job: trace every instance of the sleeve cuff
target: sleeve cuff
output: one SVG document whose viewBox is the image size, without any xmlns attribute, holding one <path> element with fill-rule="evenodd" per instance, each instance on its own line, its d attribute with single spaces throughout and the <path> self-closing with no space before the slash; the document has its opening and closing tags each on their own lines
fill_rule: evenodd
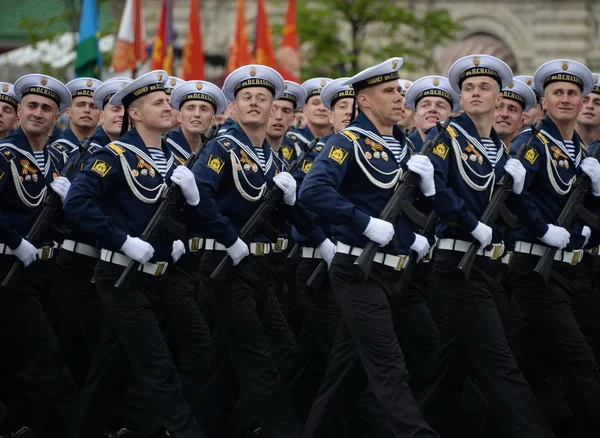
<svg viewBox="0 0 600 438">
<path fill-rule="evenodd" d="M 353 220 L 354 225 L 355 225 L 362 235 L 363 231 L 364 232 L 368 225 L 371 218 L 370 216 L 357 209 L 356 208 Z"/>
<path fill-rule="evenodd" d="M 239 236 L 238 235 L 237 231 L 231 227 L 228 227 L 223 235 L 223 242 L 222 242 L 227 248 L 233 245 L 237 240 Z"/>
<path fill-rule="evenodd" d="M 534 222 L 531 228 L 534 233 L 538 239 L 544 236 L 547 232 L 549 228 L 549 226 L 540 220 L 541 221 L 538 221 Z"/>
<path fill-rule="evenodd" d="M 471 212 L 467 212 L 467 214 L 463 217 L 461 222 L 462 222 L 463 227 L 469 232 L 471 232 L 476 228 L 479 223 L 479 221 Z"/>
<path fill-rule="evenodd" d="M 110 238 L 106 240 L 106 245 L 108 249 L 115 251 L 120 251 L 123 245 L 127 239 L 127 234 L 123 231 L 119 229 L 115 229 L 113 234 Z M 101 249 L 105 245 L 100 244 Z"/>
<path fill-rule="evenodd" d="M 21 243 L 23 239 L 19 233 L 15 231 L 11 233 L 10 234 L 6 243 L 11 250 L 15 250 Z"/>
</svg>

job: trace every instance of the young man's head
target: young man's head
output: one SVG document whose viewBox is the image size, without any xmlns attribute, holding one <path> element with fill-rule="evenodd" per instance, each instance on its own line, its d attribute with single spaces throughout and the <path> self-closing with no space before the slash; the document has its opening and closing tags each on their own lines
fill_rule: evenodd
<svg viewBox="0 0 600 438">
<path fill-rule="evenodd" d="M 313 126 L 320 129 L 324 129 L 331 127 L 329 110 L 324 106 L 320 96 L 323 88 L 333 80 L 329 78 L 318 77 L 307 80 L 302 85 L 307 95 L 303 111 L 306 118 L 306 123 L 309 127 Z"/>
<path fill-rule="evenodd" d="M 122 105 L 114 106 L 109 101 L 113 95 L 122 88 L 129 84 L 132 80 L 128 78 L 113 78 L 108 80 L 95 90 L 93 98 L 95 105 L 101 109 L 100 122 L 104 130 L 111 140 L 116 140 L 120 135 L 123 123 L 124 109 Z"/>
<path fill-rule="evenodd" d="M 17 127 L 18 123 L 18 117 L 17 113 L 18 109 L 19 101 L 14 91 L 14 88 L 12 84 L 0 82 L 0 138 L 6 137 L 11 131 Z"/>
<path fill-rule="evenodd" d="M 593 76 L 589 69 L 581 63 L 570 60 L 553 60 L 544 64 L 537 69 L 534 75 L 535 88 L 544 92 L 541 100 L 542 106 L 552 120 L 556 123 L 564 124 L 575 123 L 582 108 L 582 97 L 589 94 L 593 87 Z"/>
<path fill-rule="evenodd" d="M 66 109 L 65 114 L 70 122 L 70 127 L 75 131 L 86 136 L 96 128 L 99 122 L 101 110 L 94 102 L 93 97 L 95 90 L 103 83 L 97 79 L 84 77 L 75 79 L 66 84 L 72 96 L 72 104 Z"/>
<path fill-rule="evenodd" d="M 349 124 L 352 118 L 353 110 L 355 103 L 355 94 L 354 89 L 350 86 L 345 84 L 350 78 L 346 78 L 337 79 L 329 83 L 322 89 L 321 98 L 324 105 L 331 113 L 330 121 L 333 127 L 334 133 L 340 132 Z"/>
<path fill-rule="evenodd" d="M 402 110 L 401 117 L 397 124 L 403 129 L 407 129 L 411 128 L 414 124 L 414 119 L 415 111 L 409 107 L 406 103 L 406 96 L 409 89 L 412 85 L 412 81 L 404 79 L 399 79 L 398 81 L 400 88 L 400 93 L 402 97 Z"/>
<path fill-rule="evenodd" d="M 267 129 L 267 135 L 271 141 L 280 141 L 288 130 L 293 126 L 295 109 L 302 108 L 306 99 L 306 92 L 302 86 L 292 81 L 285 81 L 285 89 L 281 97 L 273 103 L 273 109 L 269 121 Z"/>
<path fill-rule="evenodd" d="M 600 130 L 600 75 L 594 74 L 594 85 L 591 93 L 582 97 L 582 108 L 577 119 L 577 125 L 589 130 Z"/>
<path fill-rule="evenodd" d="M 174 76 L 169 76 L 169 78 L 165 85 L 165 91 L 170 98 L 173 91 L 176 87 L 186 82 L 182 79 Z M 171 119 L 172 125 L 171 129 L 176 129 L 180 124 L 179 112 L 176 108 L 172 108 L 171 115 Z"/>
<path fill-rule="evenodd" d="M 522 82 L 529 86 L 533 91 L 536 97 L 536 104 L 532 108 L 527 111 L 523 111 L 523 125 L 527 126 L 536 124 L 544 115 L 544 112 L 540 103 L 541 97 L 540 93 L 535 89 L 533 81 L 533 76 L 525 75 L 520 75 L 513 78 Z"/>
<path fill-rule="evenodd" d="M 501 91 L 502 99 L 495 112 L 494 127 L 500 138 L 504 141 L 510 141 L 519 133 L 523 126 L 523 113 L 537 104 L 536 97 L 532 89 L 524 83 L 514 78 L 513 82 Z"/>
<path fill-rule="evenodd" d="M 14 91 L 20 101 L 18 112 L 21 126 L 26 135 L 30 137 L 44 137 L 50 135 L 54 126 L 57 122 L 60 115 L 60 111 L 65 110 L 71 103 L 71 92 L 63 83 L 52 77 L 40 74 L 28 74 L 18 79 L 14 85 Z"/>
<path fill-rule="evenodd" d="M 451 113 L 459 108 L 459 103 L 460 97 L 452 88 L 448 79 L 441 76 L 426 76 L 414 82 L 406 94 L 405 103 L 411 110 L 415 111 L 415 124 L 420 133 L 424 135 L 438 122 L 445 120 Z"/>
<path fill-rule="evenodd" d="M 172 93 L 170 102 L 173 109 L 178 111 L 178 120 L 184 135 L 196 136 L 206 132 L 213 123 L 215 115 L 223 112 L 226 106 L 226 101 L 223 92 L 215 85 L 210 82 L 195 80 L 185 82 L 177 87 Z"/>
</svg>

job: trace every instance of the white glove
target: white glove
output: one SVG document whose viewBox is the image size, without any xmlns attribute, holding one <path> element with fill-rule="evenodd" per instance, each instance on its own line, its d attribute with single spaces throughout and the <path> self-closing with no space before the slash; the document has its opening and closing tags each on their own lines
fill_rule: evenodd
<svg viewBox="0 0 600 438">
<path fill-rule="evenodd" d="M 492 238 L 492 228 L 481 222 L 479 222 L 475 229 L 471 233 L 474 238 L 480 242 L 480 247 L 485 248 L 491 244 Z"/>
<path fill-rule="evenodd" d="M 173 172 L 171 176 L 171 181 L 180 187 L 186 201 L 188 205 L 195 206 L 199 204 L 200 200 L 199 192 L 194 175 L 191 170 L 184 166 L 178 166 Z"/>
<path fill-rule="evenodd" d="M 25 267 L 29 266 L 32 263 L 38 258 L 38 252 L 37 248 L 28 241 L 23 238 L 20 244 L 13 252 L 16 257 L 22 262 Z"/>
<path fill-rule="evenodd" d="M 71 184 L 67 177 L 59 176 L 50 183 L 51 188 L 60 196 L 62 202 L 64 203 L 66 196 Z"/>
<path fill-rule="evenodd" d="M 154 248 L 147 242 L 136 237 L 131 237 L 128 235 L 126 240 L 120 249 L 123 253 L 132 259 L 142 264 L 147 263 L 152 257 L 154 253 Z"/>
<path fill-rule="evenodd" d="M 513 178 L 512 192 L 518 195 L 523 191 L 524 186 L 526 174 L 526 170 L 522 164 L 518 159 L 510 158 L 506 163 L 504 167 L 505 171 Z"/>
<path fill-rule="evenodd" d="M 570 234 L 565 228 L 549 224 L 548 223 L 548 231 L 539 239 L 544 243 L 549 246 L 557 247 L 558 249 L 562 249 L 566 247 L 569 243 L 570 239 Z"/>
<path fill-rule="evenodd" d="M 594 196 L 599 197 L 600 195 L 600 164 L 596 158 L 591 157 L 587 157 L 582 161 L 581 165 L 581 169 L 584 173 L 588 175 L 591 181 L 592 191 Z"/>
<path fill-rule="evenodd" d="M 177 240 L 173 242 L 172 249 L 171 257 L 174 263 L 176 263 L 181 257 L 183 255 L 186 253 L 185 247 L 182 241 L 181 240 Z"/>
<path fill-rule="evenodd" d="M 419 175 L 421 179 L 419 187 L 424 196 L 429 197 L 436 194 L 434 179 L 434 168 L 429 158 L 423 155 L 413 155 L 406 164 L 409 170 Z"/>
<path fill-rule="evenodd" d="M 410 249 L 414 251 L 418 254 L 417 262 L 419 262 L 428 254 L 430 247 L 428 240 L 423 236 L 419 234 L 415 233 L 415 242 L 411 245 Z"/>
<path fill-rule="evenodd" d="M 334 256 L 336 252 L 336 245 L 329 239 L 325 239 L 317 248 L 321 256 L 326 263 L 328 267 L 329 267 Z"/>
<path fill-rule="evenodd" d="M 393 225 L 390 223 L 377 218 L 371 217 L 369 222 L 363 234 L 371 240 L 377 243 L 382 247 L 388 244 L 392 239 L 395 233 Z"/>
<path fill-rule="evenodd" d="M 581 233 L 583 237 L 584 235 L 585 240 L 583 246 L 584 249 L 587 245 L 591 236 L 591 228 L 586 225 L 584 225 Z"/>
<path fill-rule="evenodd" d="M 290 173 L 286 172 L 281 172 L 273 177 L 273 182 L 284 192 L 283 199 L 284 203 L 290 206 L 294 206 L 296 199 L 296 181 Z"/>
<path fill-rule="evenodd" d="M 246 243 L 242 239 L 238 238 L 235 243 L 226 249 L 227 254 L 231 257 L 234 266 L 238 265 L 245 257 L 249 255 L 249 249 Z"/>
</svg>

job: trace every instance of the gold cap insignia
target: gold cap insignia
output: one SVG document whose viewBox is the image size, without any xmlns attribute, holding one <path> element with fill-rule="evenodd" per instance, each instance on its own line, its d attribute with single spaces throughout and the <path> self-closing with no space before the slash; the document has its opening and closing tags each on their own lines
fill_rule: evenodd
<svg viewBox="0 0 600 438">
<path fill-rule="evenodd" d="M 257 73 L 255 68 L 251 68 L 249 73 L 251 74 L 249 75 L 253 77 L 256 76 Z"/>
<path fill-rule="evenodd" d="M 348 87 L 352 89 L 353 89 L 353 84 L 349 84 Z"/>
<path fill-rule="evenodd" d="M 511 82 L 508 86 L 508 88 L 512 89 L 514 86 L 514 82 Z"/>
<path fill-rule="evenodd" d="M 2 87 L 2 91 L 5 92 L 7 92 L 9 90 L 9 86 L 6 84 L 5 83 Z"/>
<path fill-rule="evenodd" d="M 433 80 L 433 84 L 434 86 L 438 86 L 440 82 L 438 78 L 434 78 Z"/>
<path fill-rule="evenodd" d="M 172 86 L 174 87 L 176 84 L 177 83 L 176 79 L 172 78 L 170 80 L 171 87 Z"/>
<path fill-rule="evenodd" d="M 528 78 L 526 82 L 527 85 L 531 86 L 532 84 L 532 79 L 530 78 Z"/>
<path fill-rule="evenodd" d="M 398 63 L 395 59 L 392 63 L 392 69 L 396 70 L 395 69 L 397 68 L 398 64 Z"/>
<path fill-rule="evenodd" d="M 326 85 L 326 80 L 322 79 L 320 83 L 320 86 L 323 87 Z"/>
<path fill-rule="evenodd" d="M 43 77 L 40 82 L 42 86 L 46 86 L 48 82 L 47 78 Z"/>
<path fill-rule="evenodd" d="M 204 85 L 200 82 L 197 82 L 196 85 L 197 90 L 202 90 L 203 86 Z"/>
<path fill-rule="evenodd" d="M 157 76 L 158 81 L 162 81 L 163 74 L 162 73 L 158 73 Z"/>
<path fill-rule="evenodd" d="M 599 78 L 598 75 L 594 75 L 594 83 L 598 83 Z"/>
<path fill-rule="evenodd" d="M 406 81 L 404 84 L 404 88 L 408 89 L 411 85 L 411 82 Z"/>
<path fill-rule="evenodd" d="M 479 57 L 474 57 L 473 59 L 473 63 L 475 66 L 479 66 L 480 65 L 480 61 Z"/>
<path fill-rule="evenodd" d="M 569 67 L 568 62 L 566 62 L 566 61 L 562 63 L 562 69 L 566 71 L 566 69 L 567 71 Z"/>
<path fill-rule="evenodd" d="M 284 89 L 287 90 L 288 86 L 288 85 L 286 82 L 284 85 Z"/>
<path fill-rule="evenodd" d="M 124 88 L 127 84 L 127 82 L 122 82 L 121 87 L 122 88 Z"/>
<path fill-rule="evenodd" d="M 86 82 L 86 86 L 89 87 L 91 87 L 93 85 L 93 81 L 90 79 L 89 78 Z"/>
</svg>

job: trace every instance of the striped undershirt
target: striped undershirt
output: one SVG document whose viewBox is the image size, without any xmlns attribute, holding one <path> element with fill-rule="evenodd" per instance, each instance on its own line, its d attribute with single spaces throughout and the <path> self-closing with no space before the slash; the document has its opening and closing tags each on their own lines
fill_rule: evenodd
<svg viewBox="0 0 600 438">
<path fill-rule="evenodd" d="M 34 151 L 33 153 L 38 165 L 42 172 L 43 174 L 45 171 L 45 162 L 44 151 Z"/>
<path fill-rule="evenodd" d="M 166 176 L 167 168 L 167 163 L 165 155 L 162 149 L 158 148 L 150 147 L 148 149 L 152 158 L 156 164 L 158 168 L 160 174 L 164 177 Z"/>
<path fill-rule="evenodd" d="M 496 146 L 491 138 L 481 138 L 481 142 L 485 149 L 486 150 L 486 154 L 492 166 L 492 168 L 495 168 L 498 150 Z"/>
<path fill-rule="evenodd" d="M 392 151 L 396 160 L 399 164 L 400 161 L 400 157 L 402 152 L 402 147 L 398 141 L 392 136 L 383 135 L 382 138 L 386 141 L 387 145 Z"/>
<path fill-rule="evenodd" d="M 263 147 L 255 147 L 256 152 L 259 159 L 261 168 L 264 170 L 265 168 L 265 156 L 264 152 Z"/>
<path fill-rule="evenodd" d="M 565 139 L 564 144 L 565 146 L 569 154 L 569 155 L 574 162 L 575 159 L 575 146 L 573 142 L 574 141 L 566 140 Z"/>
</svg>

